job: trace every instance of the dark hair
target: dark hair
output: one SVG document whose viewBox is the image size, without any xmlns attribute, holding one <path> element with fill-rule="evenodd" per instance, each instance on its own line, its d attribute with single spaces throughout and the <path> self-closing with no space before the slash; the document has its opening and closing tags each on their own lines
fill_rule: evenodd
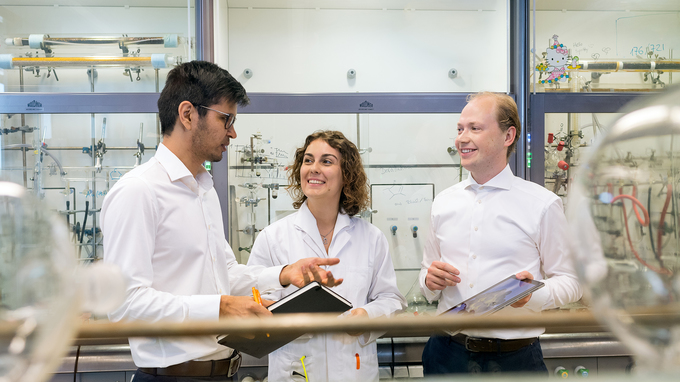
<svg viewBox="0 0 680 382">
<path fill-rule="evenodd" d="M 355 144 L 350 141 L 339 131 L 317 131 L 306 138 L 304 146 L 296 150 L 294 163 L 290 168 L 288 176 L 289 185 L 287 189 L 293 200 L 293 205 L 297 210 L 307 198 L 302 191 L 301 184 L 300 172 L 306 150 L 311 143 L 319 139 L 340 152 L 341 156 L 340 162 L 343 180 L 343 187 L 340 198 L 340 207 L 350 216 L 357 214 L 369 206 L 369 189 L 368 180 L 362 164 L 361 156 Z"/>
<path fill-rule="evenodd" d="M 517 106 L 513 98 L 504 93 L 482 92 L 478 92 L 467 97 L 467 101 L 468 103 L 478 98 L 487 97 L 494 99 L 495 103 L 496 119 L 502 132 L 506 132 L 510 126 L 514 126 L 516 131 L 516 135 L 512 144 L 508 147 L 507 154 L 507 159 L 515 151 L 517 142 L 521 134 L 521 123 L 519 118 Z"/>
<path fill-rule="evenodd" d="M 181 102 L 188 101 L 195 105 L 211 106 L 224 101 L 234 102 L 240 106 L 248 105 L 250 101 L 243 86 L 225 70 L 213 63 L 202 61 L 191 61 L 177 66 L 168 72 L 167 80 L 158 100 L 158 106 L 162 135 L 170 135 L 178 118 L 178 108 Z M 197 108 L 200 117 L 206 116 L 207 110 L 203 108 Z"/>
</svg>

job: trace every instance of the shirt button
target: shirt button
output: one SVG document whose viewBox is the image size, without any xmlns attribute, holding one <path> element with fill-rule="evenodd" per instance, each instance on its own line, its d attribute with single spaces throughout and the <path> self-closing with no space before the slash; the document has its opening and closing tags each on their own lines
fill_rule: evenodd
<svg viewBox="0 0 680 382">
<path fill-rule="evenodd" d="M 470 283 L 469 286 L 471 288 L 473 288 L 474 284 L 473 286 L 473 283 Z"/>
<path fill-rule="evenodd" d="M 482 190 L 484 189 L 484 186 L 480 186 L 479 189 Z"/>
<path fill-rule="evenodd" d="M 478 229 L 478 227 L 474 227 L 474 230 L 477 231 Z"/>
<path fill-rule="evenodd" d="M 477 203 L 480 204 L 481 204 L 481 200 L 478 200 Z"/>
<path fill-rule="evenodd" d="M 473 254 L 472 257 L 474 259 L 478 258 L 477 257 L 477 256 Z"/>
</svg>

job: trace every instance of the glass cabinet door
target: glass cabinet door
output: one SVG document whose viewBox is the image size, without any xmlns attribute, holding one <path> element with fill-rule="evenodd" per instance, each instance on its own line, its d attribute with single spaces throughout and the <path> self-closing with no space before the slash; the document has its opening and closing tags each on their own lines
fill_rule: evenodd
<svg viewBox="0 0 680 382">
<path fill-rule="evenodd" d="M 191 60 L 195 55 L 193 51 L 195 33 L 193 0 L 188 7 L 186 1 L 173 0 L 160 2 L 149 0 L 127 2 L 115 0 L 105 1 L 77 0 L 61 6 L 48 1 L 29 0 L 20 2 L 0 2 L 0 92 L 155 92 L 162 89 L 167 72 L 174 64 Z"/>
<path fill-rule="evenodd" d="M 230 0 L 217 4 L 216 15 L 215 57 L 218 64 L 229 69 L 249 92 L 287 93 L 386 92 L 467 92 L 483 90 L 506 92 L 508 88 L 508 21 L 507 2 L 502 0 L 460 1 L 408 1 L 400 0 L 366 1 L 328 0 L 320 1 L 306 0 L 300 1 Z"/>
<path fill-rule="evenodd" d="M 537 0 L 531 16 L 532 56 L 532 87 L 539 92 L 619 92 L 660 90 L 673 83 L 673 78 L 680 69 L 679 50 L 680 46 L 680 23 L 678 17 L 680 3 L 676 1 L 650 0 L 620 1 L 611 0 L 558 2 L 547 0 Z"/>
<path fill-rule="evenodd" d="M 82 262 L 96 261 L 103 256 L 99 213 L 104 196 L 123 174 L 152 157 L 161 138 L 156 109 L 157 92 L 163 87 L 168 72 L 174 65 L 194 58 L 195 22 L 194 2 L 175 0 L 164 1 L 144 0 L 135 2 L 79 0 L 60 5 L 40 0 L 0 2 L 0 106 L 0 179 L 16 183 L 28 189 L 42 199 L 48 208 L 61 214 L 69 227 L 72 241 Z"/>
</svg>

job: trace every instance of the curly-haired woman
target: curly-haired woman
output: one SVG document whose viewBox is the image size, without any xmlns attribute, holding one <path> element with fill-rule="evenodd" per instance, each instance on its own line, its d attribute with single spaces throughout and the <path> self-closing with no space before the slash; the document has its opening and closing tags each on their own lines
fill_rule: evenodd
<svg viewBox="0 0 680 382">
<path fill-rule="evenodd" d="M 354 215 L 368 207 L 369 193 L 367 179 L 357 147 L 339 131 L 318 131 L 307 137 L 304 146 L 296 151 L 294 164 L 290 168 L 288 190 L 294 201 L 293 206 L 300 211 L 274 223 L 263 230 L 254 243 L 248 264 L 269 266 L 290 264 L 300 258 L 315 256 L 322 258 L 337 257 L 341 262 L 331 268 L 335 277 L 344 279 L 344 283 L 333 289 L 351 302 L 354 308 L 347 315 L 374 317 L 391 315 L 405 307 L 405 300 L 399 292 L 386 238 L 378 228 Z M 330 333 L 303 336 L 269 355 L 269 381 L 304 380 L 305 372 L 310 381 L 378 381 L 378 369 L 376 333 L 357 334 Z M 295 291 L 296 287 L 289 287 L 269 298 L 277 299 Z M 301 360 L 304 356 L 304 369 Z"/>
</svg>

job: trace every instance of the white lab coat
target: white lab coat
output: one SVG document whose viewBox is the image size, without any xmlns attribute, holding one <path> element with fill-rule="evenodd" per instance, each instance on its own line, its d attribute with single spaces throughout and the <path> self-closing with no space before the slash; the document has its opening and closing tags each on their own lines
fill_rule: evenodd
<svg viewBox="0 0 680 382">
<path fill-rule="evenodd" d="M 361 219 L 339 213 L 328 255 L 326 252 L 313 215 L 304 202 L 299 211 L 265 228 L 258 236 L 252 248 L 248 264 L 269 266 L 290 264 L 300 259 L 310 257 L 336 257 L 340 259 L 340 264 L 329 267 L 335 278 L 343 278 L 344 282 L 333 290 L 352 302 L 353 308 L 364 308 L 370 317 L 389 316 L 405 307 L 405 300 L 397 288 L 396 277 L 385 236 L 378 228 Z M 358 337 L 345 334 L 304 335 L 269 355 L 269 382 L 304 380 L 304 372 L 300 358 L 305 356 L 304 365 L 310 382 L 335 381 L 378 381 L 377 347 L 375 341 L 382 333 L 367 333 Z M 297 288 L 292 286 L 262 297 L 275 300 L 294 292 Z M 357 353 L 359 357 L 359 364 L 357 369 Z"/>
</svg>

